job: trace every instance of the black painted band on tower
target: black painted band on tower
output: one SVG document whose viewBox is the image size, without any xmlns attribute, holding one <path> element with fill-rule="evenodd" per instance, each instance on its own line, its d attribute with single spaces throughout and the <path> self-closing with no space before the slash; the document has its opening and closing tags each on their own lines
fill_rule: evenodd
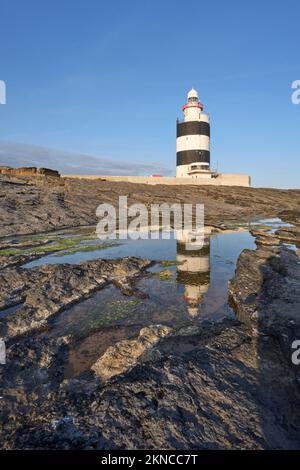
<svg viewBox="0 0 300 470">
<path fill-rule="evenodd" d="M 191 272 L 179 271 L 178 269 L 177 273 L 176 280 L 184 284 L 195 285 L 206 285 L 210 283 L 210 272 Z"/>
<path fill-rule="evenodd" d="M 183 151 L 177 152 L 177 166 L 182 165 L 187 165 L 193 163 L 202 162 L 210 164 L 210 151 L 204 150 L 185 150 L 187 151 Z"/>
<path fill-rule="evenodd" d="M 187 136 L 188 135 L 204 135 L 210 137 L 210 124 L 206 122 L 191 121 L 189 122 L 183 122 L 181 123 L 177 122 L 177 137 Z"/>
<path fill-rule="evenodd" d="M 177 254 L 185 255 L 189 257 L 206 257 L 210 255 L 210 245 L 207 245 L 201 248 L 189 249 L 187 251 L 186 244 L 187 243 L 183 243 L 177 242 Z"/>
</svg>

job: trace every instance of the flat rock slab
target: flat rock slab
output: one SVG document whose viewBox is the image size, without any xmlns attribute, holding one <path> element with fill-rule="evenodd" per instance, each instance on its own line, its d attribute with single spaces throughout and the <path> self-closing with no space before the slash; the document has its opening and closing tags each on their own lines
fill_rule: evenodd
<svg viewBox="0 0 300 470">
<path fill-rule="evenodd" d="M 100 259 L 83 263 L 75 266 L 66 264 L 54 265 L 46 265 L 30 269 L 23 269 L 19 267 L 3 269 L 0 273 L 0 307 L 6 308 L 19 303 L 23 304 L 15 313 L 0 319 L 0 337 L 6 340 L 10 340 L 16 336 L 29 333 L 46 326 L 49 318 L 65 309 L 69 306 L 86 298 L 95 291 L 102 288 L 110 283 L 121 284 L 126 284 L 141 274 L 144 268 L 150 265 L 150 261 L 130 257 L 117 260 L 104 260 Z"/>
</svg>

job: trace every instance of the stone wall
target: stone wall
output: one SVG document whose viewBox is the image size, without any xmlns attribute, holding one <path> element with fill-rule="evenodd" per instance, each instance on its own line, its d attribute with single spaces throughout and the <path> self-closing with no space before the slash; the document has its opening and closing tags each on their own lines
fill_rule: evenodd
<svg viewBox="0 0 300 470">
<path fill-rule="evenodd" d="M 26 167 L 14 168 L 6 166 L 0 166 L 0 174 L 3 174 L 15 176 L 45 176 L 60 177 L 60 175 L 58 171 L 46 168 Z"/>
<path fill-rule="evenodd" d="M 197 179 L 189 178 L 162 177 L 142 176 L 130 176 L 92 175 L 63 175 L 64 177 L 69 178 L 96 179 L 109 181 L 137 183 L 156 185 L 160 184 L 163 185 L 204 185 L 227 186 L 234 186 L 251 187 L 251 179 L 249 175 L 220 173 L 211 178 L 201 178 Z"/>
</svg>

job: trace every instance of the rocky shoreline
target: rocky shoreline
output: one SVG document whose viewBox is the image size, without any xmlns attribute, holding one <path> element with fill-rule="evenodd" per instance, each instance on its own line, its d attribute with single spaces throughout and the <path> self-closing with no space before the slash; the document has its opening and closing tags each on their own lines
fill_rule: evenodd
<svg viewBox="0 0 300 470">
<path fill-rule="evenodd" d="M 7 352 L 6 365 L 0 365 L 1 412 L 0 446 L 7 449 L 300 449 L 300 369 L 291 360 L 292 342 L 300 337 L 300 267 L 298 254 L 280 243 L 285 242 L 300 245 L 299 191 L 258 190 L 243 188 L 184 188 L 181 194 L 174 196 L 178 190 L 146 187 L 139 191 L 136 185 L 102 182 L 100 190 L 91 182 L 90 196 L 97 194 L 98 201 L 82 198 L 87 186 L 83 183 L 45 177 L 44 190 L 37 175 L 35 179 L 0 176 L 0 187 L 8 189 L 1 207 L 4 223 L 1 229 L 2 236 L 43 231 L 66 226 L 94 223 L 94 203 L 113 200 L 122 190 L 133 199 L 152 202 L 166 197 L 184 200 L 190 190 L 189 201 L 203 197 L 209 209 L 208 222 L 221 228 L 232 219 L 245 220 L 251 216 L 279 216 L 294 225 L 271 233 L 261 230 L 256 230 L 257 250 L 243 250 L 239 257 L 234 278 L 229 282 L 229 298 L 236 312 L 236 318 L 218 322 L 210 321 L 173 328 L 157 324 L 134 330 L 131 338 L 119 339 L 102 353 L 88 370 L 75 377 L 65 377 L 65 361 L 74 342 L 73 335 L 51 336 L 51 320 L 69 307 L 112 284 L 126 296 L 143 297 L 136 287 L 136 280 L 146 275 L 151 262 L 132 257 L 109 261 L 99 259 L 75 265 L 62 264 L 23 269 L 22 264 L 30 259 L 30 255 L 2 255 L 0 277 L 0 336 L 5 339 Z M 1 247 L 12 248 L 4 238 Z M 27 209 L 21 214 L 23 202 L 27 200 Z"/>
<path fill-rule="evenodd" d="M 13 176 L 0 174 L 0 212 L 1 228 L 0 237 L 22 234 L 30 234 L 48 232 L 64 228 L 97 224 L 96 209 L 100 203 L 110 203 L 117 207 L 119 196 L 128 196 L 128 205 L 135 203 L 144 203 L 148 208 L 150 204 L 161 203 L 202 203 L 205 207 L 205 225 L 214 225 L 221 229 L 230 228 L 231 222 L 242 221 L 246 222 L 253 218 L 267 217 L 288 216 L 299 213 L 299 206 L 300 190 L 288 190 L 234 187 L 186 186 L 180 188 L 176 186 L 150 185 L 92 180 L 77 179 L 45 176 Z"/>
</svg>

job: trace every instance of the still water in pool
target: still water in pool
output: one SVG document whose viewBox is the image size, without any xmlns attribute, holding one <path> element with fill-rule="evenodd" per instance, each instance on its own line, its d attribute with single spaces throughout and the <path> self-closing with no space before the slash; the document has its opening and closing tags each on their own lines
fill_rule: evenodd
<svg viewBox="0 0 300 470">
<path fill-rule="evenodd" d="M 62 335 L 73 334 L 76 345 L 70 351 L 66 372 L 67 376 L 75 375 L 88 369 L 99 356 L 110 346 L 121 340 L 135 337 L 143 327 L 155 324 L 162 324 L 177 328 L 204 320 L 218 320 L 235 315 L 228 304 L 228 280 L 233 277 L 237 258 L 244 248 L 255 249 L 254 238 L 246 231 L 217 234 L 207 237 L 201 247 L 187 251 L 185 243 L 173 237 L 169 240 L 147 240 L 129 241 L 102 251 L 101 257 L 108 259 L 132 255 L 159 261 L 148 270 L 148 274 L 137 282 L 136 287 L 143 293 L 145 298 L 124 296 L 116 287 L 110 286 L 96 293 L 90 298 L 68 309 L 53 320 L 51 335 Z M 82 260 L 80 254 L 77 254 L 77 262 Z"/>
</svg>

